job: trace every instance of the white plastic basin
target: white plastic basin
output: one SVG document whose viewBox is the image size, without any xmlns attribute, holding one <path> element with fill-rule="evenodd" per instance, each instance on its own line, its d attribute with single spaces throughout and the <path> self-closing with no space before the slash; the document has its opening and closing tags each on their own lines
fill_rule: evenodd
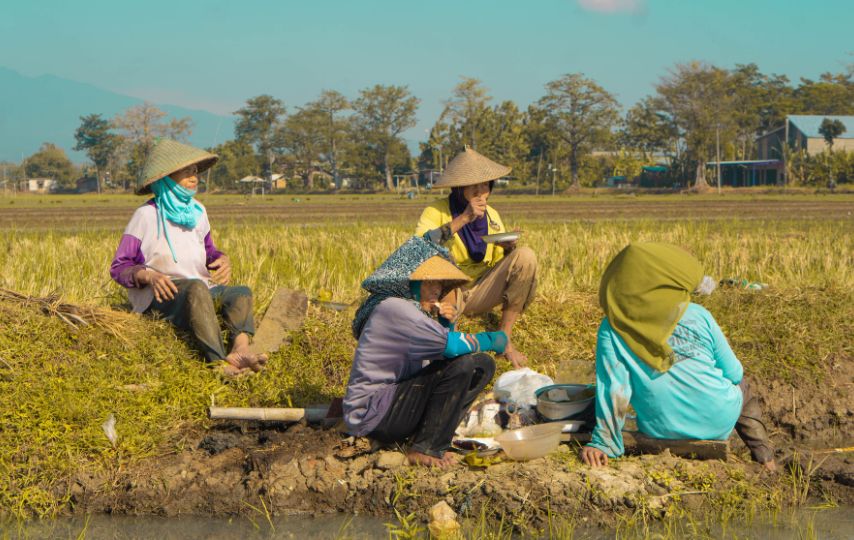
<svg viewBox="0 0 854 540">
<path fill-rule="evenodd" d="M 506 431 L 495 437 L 495 441 L 499 443 L 507 456 L 511 459 L 519 461 L 531 460 L 542 457 L 556 449 L 559 444 L 564 423 L 557 422 L 528 426 L 513 430 Z"/>
</svg>

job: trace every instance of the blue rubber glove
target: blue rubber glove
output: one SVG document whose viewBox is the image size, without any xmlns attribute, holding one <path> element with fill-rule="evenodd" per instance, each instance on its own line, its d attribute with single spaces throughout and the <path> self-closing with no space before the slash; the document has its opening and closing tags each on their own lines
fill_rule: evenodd
<svg viewBox="0 0 854 540">
<path fill-rule="evenodd" d="M 449 332 L 448 339 L 445 350 L 443 354 L 446 358 L 453 358 L 467 354 L 478 352 L 493 351 L 500 354 L 504 352 L 508 341 L 506 334 L 502 331 L 495 332 L 483 332 L 474 334 L 459 332 Z"/>
<path fill-rule="evenodd" d="M 505 332 L 501 331 L 497 331 L 495 332 L 483 332 L 475 334 L 475 336 L 480 346 L 480 351 L 493 351 L 499 354 L 503 353 L 508 343 L 508 338 Z"/>
</svg>

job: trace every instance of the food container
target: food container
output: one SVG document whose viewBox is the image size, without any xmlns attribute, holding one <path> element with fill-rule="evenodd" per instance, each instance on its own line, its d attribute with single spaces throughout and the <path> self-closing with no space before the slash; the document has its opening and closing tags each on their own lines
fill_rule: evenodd
<svg viewBox="0 0 854 540">
<path fill-rule="evenodd" d="M 554 421 L 572 419 L 581 419 L 591 413 L 595 413 L 595 385 L 579 384 L 555 384 L 538 389 L 535 393 L 537 400 L 537 410 L 541 417 L 548 421 Z"/>
<path fill-rule="evenodd" d="M 499 443 L 507 456 L 512 460 L 523 461 L 543 457 L 557 448 L 561 439 L 561 434 L 564 424 L 559 422 L 534 425 L 512 430 L 506 431 L 495 437 L 495 441 Z"/>
</svg>

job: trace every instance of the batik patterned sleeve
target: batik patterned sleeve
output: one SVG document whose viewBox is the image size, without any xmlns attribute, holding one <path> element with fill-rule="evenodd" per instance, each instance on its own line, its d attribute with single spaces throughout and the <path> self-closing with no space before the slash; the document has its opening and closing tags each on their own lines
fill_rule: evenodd
<svg viewBox="0 0 854 540">
<path fill-rule="evenodd" d="M 428 231 L 422 236 L 426 239 L 438 245 L 443 245 L 448 242 L 453 238 L 453 234 L 450 222 L 437 228 Z"/>
<path fill-rule="evenodd" d="M 629 372 L 618 357 L 613 344 L 614 332 L 605 318 L 600 326 L 597 338 L 596 363 L 596 399 L 595 403 L 596 423 L 589 446 L 597 448 L 612 458 L 624 455 L 624 445 L 622 435 L 626 414 L 632 395 Z"/>
</svg>

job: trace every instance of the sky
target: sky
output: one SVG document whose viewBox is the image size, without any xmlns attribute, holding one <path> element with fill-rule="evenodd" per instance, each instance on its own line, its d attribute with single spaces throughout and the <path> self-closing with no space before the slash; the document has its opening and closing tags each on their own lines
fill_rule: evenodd
<svg viewBox="0 0 854 540">
<path fill-rule="evenodd" d="M 427 0 L 277 0 L 120 0 L 3 0 L 0 4 L 0 65 L 30 76 L 50 74 L 159 103 L 167 103 L 224 114 L 233 112 L 252 96 L 268 93 L 284 101 L 291 110 L 315 98 L 322 89 L 334 89 L 354 98 L 360 89 L 377 84 L 406 85 L 421 101 L 417 126 L 405 134 L 409 141 L 423 139 L 462 75 L 480 79 L 496 100 L 512 99 L 523 108 L 543 95 L 546 82 L 577 71 L 597 81 L 627 107 L 648 94 L 675 63 L 699 60 L 726 67 L 753 62 L 764 72 L 786 74 L 795 82 L 801 77 L 816 78 L 824 71 L 840 72 L 854 60 L 854 0 Z"/>
</svg>

